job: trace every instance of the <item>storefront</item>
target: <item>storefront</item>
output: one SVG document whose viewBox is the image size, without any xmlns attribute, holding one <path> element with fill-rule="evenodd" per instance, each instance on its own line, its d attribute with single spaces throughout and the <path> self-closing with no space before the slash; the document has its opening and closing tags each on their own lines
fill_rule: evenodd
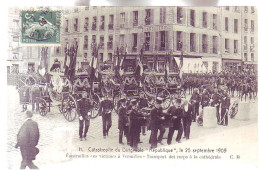
<svg viewBox="0 0 260 170">
<path fill-rule="evenodd" d="M 242 69 L 242 62 L 241 60 L 231 59 L 222 59 L 222 69 L 225 69 L 234 70 L 238 71 Z"/>
</svg>

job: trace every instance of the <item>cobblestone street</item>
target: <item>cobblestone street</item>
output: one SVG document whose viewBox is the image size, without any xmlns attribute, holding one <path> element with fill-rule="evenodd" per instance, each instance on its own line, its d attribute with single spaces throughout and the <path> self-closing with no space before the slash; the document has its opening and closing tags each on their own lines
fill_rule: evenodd
<svg viewBox="0 0 260 170">
<path fill-rule="evenodd" d="M 38 167 L 45 167 L 51 163 L 58 163 L 53 160 L 51 155 L 53 144 L 53 132 L 55 128 L 62 127 L 68 127 L 74 129 L 73 142 L 72 140 L 73 146 L 72 151 L 78 151 L 79 147 L 86 151 L 88 147 L 104 147 L 106 148 L 111 147 L 126 148 L 130 148 L 130 146 L 126 145 L 125 137 L 124 140 L 125 145 L 119 145 L 118 140 L 117 117 L 116 113 L 113 113 L 112 120 L 112 126 L 110 130 L 108 138 L 103 139 L 102 132 L 102 122 L 101 117 L 91 120 L 90 127 L 88 132 L 86 141 L 80 141 L 78 135 L 78 128 L 79 124 L 77 119 L 72 122 L 68 122 L 59 111 L 57 107 L 51 107 L 51 112 L 47 113 L 45 117 L 38 115 L 34 115 L 33 119 L 38 122 L 40 133 L 40 138 L 38 146 L 40 152 L 37 156 L 34 162 Z M 19 103 L 19 98 L 18 93 L 14 86 L 8 86 L 8 102 L 8 134 L 7 147 L 8 157 L 8 169 L 19 169 L 20 164 L 21 160 L 20 150 L 14 148 L 16 141 L 16 135 L 24 120 L 25 116 L 22 111 L 21 113 L 22 107 Z M 196 124 L 198 123 L 193 123 L 191 127 L 191 138 L 189 143 L 196 146 L 196 139 L 202 136 L 212 135 L 212 134 L 245 126 L 257 124 L 257 109 L 255 109 L 255 112 L 251 113 L 250 120 L 244 121 L 233 119 L 229 119 L 229 126 L 217 126 L 217 128 L 204 128 Z M 148 142 L 149 141 L 150 131 L 148 131 L 145 136 L 141 135 L 141 139 L 142 143 L 137 146 L 147 151 L 150 146 Z M 250 102 L 251 108 L 257 108 L 257 101 Z M 173 142 L 171 146 L 178 145 L 174 142 Z M 182 143 L 188 142 L 183 139 Z M 166 140 L 162 142 L 166 145 Z M 236 100 L 232 97 L 232 101 Z M 163 147 L 160 144 L 159 147 Z M 176 135 L 175 132 L 174 139 Z"/>
</svg>

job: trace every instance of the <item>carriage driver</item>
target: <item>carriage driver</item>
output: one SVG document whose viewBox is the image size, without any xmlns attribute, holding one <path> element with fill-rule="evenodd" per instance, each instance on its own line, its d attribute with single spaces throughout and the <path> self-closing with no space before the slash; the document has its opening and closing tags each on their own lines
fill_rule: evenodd
<svg viewBox="0 0 260 170">
<path fill-rule="evenodd" d="M 108 136 L 109 130 L 112 125 L 112 121 L 111 117 L 113 108 L 114 108 L 113 103 L 113 101 L 107 97 L 103 97 L 102 101 L 100 105 L 99 111 L 99 115 L 102 116 L 103 130 L 103 137 L 104 139 Z"/>
<path fill-rule="evenodd" d="M 81 142 L 83 139 L 83 137 L 85 141 L 86 139 L 86 137 L 90 123 L 89 113 L 92 106 L 91 107 L 91 103 L 90 101 L 87 97 L 87 93 L 85 90 L 82 94 L 82 97 L 79 101 L 78 99 L 79 113 L 79 135 Z M 85 126 L 84 130 L 84 134 L 82 137 L 83 132 L 83 128 Z"/>
</svg>

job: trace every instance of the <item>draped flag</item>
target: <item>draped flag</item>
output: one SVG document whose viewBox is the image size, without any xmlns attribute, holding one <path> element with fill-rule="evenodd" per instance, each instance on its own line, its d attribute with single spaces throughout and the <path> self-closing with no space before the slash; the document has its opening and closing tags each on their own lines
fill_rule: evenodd
<svg viewBox="0 0 260 170">
<path fill-rule="evenodd" d="M 183 52 L 181 52 L 180 59 L 179 73 L 179 77 L 182 78 L 183 70 Z"/>
</svg>

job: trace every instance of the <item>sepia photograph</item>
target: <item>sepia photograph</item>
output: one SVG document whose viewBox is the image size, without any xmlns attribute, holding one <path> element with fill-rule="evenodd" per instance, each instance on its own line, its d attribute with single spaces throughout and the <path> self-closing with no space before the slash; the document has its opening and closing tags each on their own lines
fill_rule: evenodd
<svg viewBox="0 0 260 170">
<path fill-rule="evenodd" d="M 233 164 L 237 166 L 258 169 L 258 23 L 257 8 L 253 6 L 124 6 L 43 6 L 21 7 L 16 6 L 8 8 L 8 55 L 6 59 L 7 77 L 7 134 L 7 160 L 8 169 L 52 169 L 58 165 L 70 162 L 78 165 L 85 161 L 120 160 L 141 160 L 179 162 L 183 164 L 190 162 L 190 166 L 200 167 L 195 163 L 199 161 L 208 166 L 212 160 L 216 164 L 221 160 L 223 165 L 231 168 Z"/>
</svg>

